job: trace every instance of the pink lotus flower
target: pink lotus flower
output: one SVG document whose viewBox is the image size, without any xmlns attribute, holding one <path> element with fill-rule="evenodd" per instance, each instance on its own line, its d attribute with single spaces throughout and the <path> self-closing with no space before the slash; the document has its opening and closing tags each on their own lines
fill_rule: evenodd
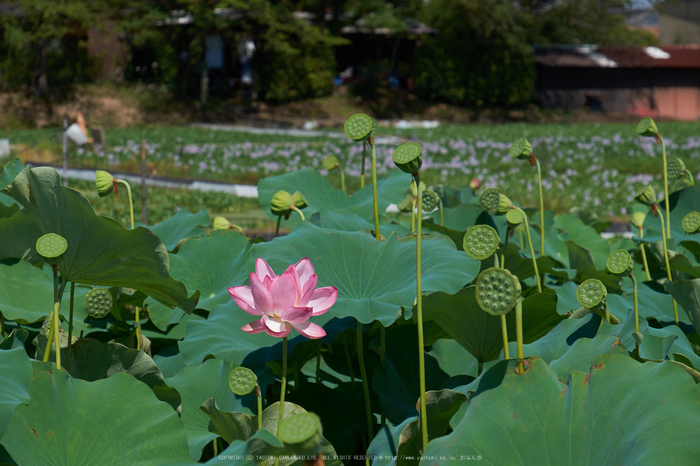
<svg viewBox="0 0 700 466">
<path fill-rule="evenodd" d="M 272 337 L 288 337 L 293 327 L 306 338 L 317 339 L 327 335 L 322 327 L 309 321 L 310 317 L 323 314 L 336 302 L 338 291 L 336 287 L 325 287 L 316 289 L 318 279 L 310 260 L 306 257 L 290 267 L 278 277 L 263 259 L 257 258 L 255 273 L 250 274 L 250 286 L 236 286 L 228 289 L 234 301 L 243 311 L 262 318 L 242 327 L 243 331 L 253 334 L 265 332 Z"/>
</svg>

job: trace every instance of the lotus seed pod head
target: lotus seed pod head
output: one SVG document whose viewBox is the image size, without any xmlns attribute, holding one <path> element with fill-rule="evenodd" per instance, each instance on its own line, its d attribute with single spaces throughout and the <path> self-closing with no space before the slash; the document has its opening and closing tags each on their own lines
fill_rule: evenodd
<svg viewBox="0 0 700 466">
<path fill-rule="evenodd" d="M 636 129 L 637 133 L 643 136 L 650 137 L 655 137 L 658 133 L 658 129 L 654 120 L 649 117 L 644 117 L 638 124 Z"/>
<path fill-rule="evenodd" d="M 608 257 L 606 265 L 608 271 L 614 274 L 621 275 L 628 275 L 632 272 L 633 262 L 629 252 L 623 249 L 619 249 L 612 252 Z"/>
<path fill-rule="evenodd" d="M 94 288 L 85 295 L 84 304 L 88 315 L 93 318 L 98 319 L 104 318 L 110 313 L 114 302 L 113 297 L 108 288 Z"/>
<path fill-rule="evenodd" d="M 337 158 L 333 155 L 329 155 L 323 160 L 321 165 L 323 169 L 327 170 L 329 171 L 334 169 L 339 166 L 339 162 Z"/>
<path fill-rule="evenodd" d="M 292 195 L 293 201 L 293 202 L 296 208 L 301 209 L 308 207 L 308 204 L 305 198 L 300 192 L 301 191 L 297 191 Z"/>
<path fill-rule="evenodd" d="M 226 218 L 221 216 L 218 216 L 213 219 L 213 230 L 227 230 L 231 228 L 231 224 L 230 223 Z"/>
<path fill-rule="evenodd" d="M 685 232 L 689 234 L 697 233 L 700 228 L 700 212 L 695 211 L 691 211 L 683 218 L 682 223 L 682 227 Z"/>
<path fill-rule="evenodd" d="M 667 161 L 667 175 L 668 179 L 674 180 L 684 175 L 686 168 L 685 164 L 680 158 L 674 157 L 669 157 Z"/>
<path fill-rule="evenodd" d="M 638 211 L 633 213 L 630 218 L 631 223 L 638 228 L 642 227 L 645 219 L 647 215 L 647 213 Z"/>
<path fill-rule="evenodd" d="M 532 149 L 531 145 L 527 139 L 523 138 L 519 138 L 511 144 L 510 152 L 511 156 L 515 158 L 521 159 L 528 159 L 532 153 Z"/>
<path fill-rule="evenodd" d="M 501 194 L 499 190 L 495 188 L 487 188 L 480 194 L 479 199 L 480 206 L 485 210 L 493 215 L 497 214 L 499 210 L 501 200 L 500 198 Z"/>
<path fill-rule="evenodd" d="M 347 119 L 344 125 L 344 132 L 352 141 L 363 141 L 368 139 L 371 135 L 373 127 L 373 121 L 368 115 L 359 113 L 353 115 Z"/>
<path fill-rule="evenodd" d="M 635 195 L 635 199 L 642 204 L 648 206 L 652 206 L 656 204 L 656 194 L 654 189 L 651 185 L 647 185 L 640 189 Z"/>
<path fill-rule="evenodd" d="M 411 212 L 411 210 L 413 203 L 414 196 L 410 195 L 412 194 L 407 194 L 403 201 L 402 201 L 398 204 L 397 205 L 398 210 L 401 212 Z"/>
<path fill-rule="evenodd" d="M 50 259 L 56 258 L 64 253 L 67 249 L 67 240 L 58 234 L 53 233 L 49 233 L 40 237 L 36 242 L 35 248 L 38 253 L 45 258 Z"/>
<path fill-rule="evenodd" d="M 418 172 L 422 165 L 422 149 L 419 143 L 409 142 L 401 145 L 395 149 L 392 155 L 392 159 L 398 168 L 407 173 L 412 174 Z"/>
<path fill-rule="evenodd" d="M 95 175 L 95 181 L 99 197 L 104 197 L 112 193 L 114 189 L 114 178 L 111 174 L 106 171 L 100 170 L 96 170 Z"/>
<path fill-rule="evenodd" d="M 294 205 L 294 200 L 291 194 L 284 190 L 276 192 L 271 201 L 271 212 L 275 215 L 280 216 L 284 216 L 291 213 L 291 206 Z"/>
<path fill-rule="evenodd" d="M 51 329 L 52 321 L 52 313 L 49 313 L 43 322 L 41 327 L 40 330 L 40 334 L 47 336 L 48 336 L 49 333 Z"/>
<path fill-rule="evenodd" d="M 496 230 L 490 226 L 481 224 L 469 227 L 466 232 L 463 238 L 463 248 L 469 257 L 476 260 L 484 260 L 492 256 L 496 251 L 500 243 L 500 239 Z"/>
<path fill-rule="evenodd" d="M 672 193 L 680 191 L 688 187 L 692 186 L 692 185 L 691 181 L 681 176 L 673 181 L 670 185 L 669 188 L 669 193 Z"/>
<path fill-rule="evenodd" d="M 588 279 L 581 283 L 577 288 L 576 295 L 578 303 L 585 308 L 592 309 L 597 307 L 606 299 L 607 293 L 607 289 L 601 281 L 596 279 Z"/>
<path fill-rule="evenodd" d="M 257 387 L 257 375 L 251 370 L 244 367 L 238 367 L 233 369 L 229 375 L 229 385 L 234 394 L 241 396 L 251 393 Z"/>
<path fill-rule="evenodd" d="M 497 214 L 499 215 L 503 215 L 510 211 L 511 210 L 513 210 L 513 204 L 511 200 L 505 195 L 504 194 L 500 194 L 499 199 L 499 205 Z"/>
<path fill-rule="evenodd" d="M 315 413 L 301 412 L 290 416 L 285 419 L 279 427 L 278 438 L 289 450 L 298 455 L 307 457 L 317 455 L 321 448 L 321 443 L 323 439 L 321 422 L 319 417 Z"/>
<path fill-rule="evenodd" d="M 431 190 L 423 190 L 422 193 L 422 207 L 423 211 L 427 212 L 431 212 L 438 206 L 440 199 L 437 193 Z"/>
<path fill-rule="evenodd" d="M 506 218 L 507 222 L 512 229 L 524 222 L 524 216 L 523 212 L 519 209 L 510 209 L 506 214 Z"/>
<path fill-rule="evenodd" d="M 521 293 L 521 286 L 518 279 L 507 270 L 494 267 L 485 270 L 478 275 L 475 290 L 477 302 L 484 312 L 497 316 L 506 314 L 512 310 L 520 299 Z"/>
</svg>

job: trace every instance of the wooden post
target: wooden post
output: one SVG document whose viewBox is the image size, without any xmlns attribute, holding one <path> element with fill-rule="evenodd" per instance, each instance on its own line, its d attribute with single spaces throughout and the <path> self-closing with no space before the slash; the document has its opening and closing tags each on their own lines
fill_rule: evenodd
<svg viewBox="0 0 700 466">
<path fill-rule="evenodd" d="M 141 216 L 141 220 L 144 225 L 146 225 L 146 211 L 146 200 L 147 196 L 146 189 L 146 141 L 142 139 L 141 152 L 141 156 L 142 160 L 141 167 L 141 209 L 142 211 Z"/>
<path fill-rule="evenodd" d="M 68 137 L 66 132 L 68 127 L 68 120 L 64 118 L 62 139 L 63 149 L 63 186 L 68 186 L 67 172 L 68 166 Z"/>
</svg>

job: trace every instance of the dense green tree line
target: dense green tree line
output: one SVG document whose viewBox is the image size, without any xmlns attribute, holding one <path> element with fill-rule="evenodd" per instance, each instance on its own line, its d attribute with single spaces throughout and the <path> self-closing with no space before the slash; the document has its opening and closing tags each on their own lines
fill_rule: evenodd
<svg viewBox="0 0 700 466">
<path fill-rule="evenodd" d="M 89 28 L 102 25 L 119 33 L 131 54 L 125 77 L 163 83 L 184 96 L 197 97 L 204 62 L 206 37 L 215 34 L 232 44 L 244 37 L 255 37 L 257 48 L 254 59 L 258 95 L 265 100 L 279 102 L 325 95 L 332 90 L 331 78 L 336 74 L 335 47 L 349 43 L 340 33 L 342 27 L 364 17 L 366 26 L 390 28 L 396 38 L 405 32 L 404 17 L 416 18 L 439 30 L 440 35 L 422 38 L 411 63 L 406 63 L 415 79 L 416 92 L 425 98 L 469 106 L 515 106 L 531 100 L 534 80 L 534 61 L 532 44 L 587 43 L 606 45 L 639 45 L 653 42 L 653 36 L 627 28 L 622 17 L 609 14 L 609 8 L 623 6 L 624 0 L 299 0 L 19 0 L 0 14 L 2 37 L 0 45 L 0 83 L 5 89 L 25 86 L 40 97 L 69 92 L 71 84 L 93 80 L 95 63 L 88 61 L 85 36 Z M 180 19 L 184 13 L 192 19 L 186 27 L 169 25 L 167 20 Z M 158 66 L 135 68 L 136 60 L 153 63 Z M 299 10 L 312 14 L 306 17 L 295 15 Z M 367 61 L 372 62 L 372 52 L 368 50 Z"/>
</svg>

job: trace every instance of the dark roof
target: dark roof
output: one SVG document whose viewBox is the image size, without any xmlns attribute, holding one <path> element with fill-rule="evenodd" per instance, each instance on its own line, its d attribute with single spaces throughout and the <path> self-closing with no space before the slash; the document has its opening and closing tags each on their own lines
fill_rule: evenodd
<svg viewBox="0 0 700 466">
<path fill-rule="evenodd" d="M 535 47 L 535 59 L 538 64 L 548 67 L 599 67 L 622 68 L 700 68 L 700 45 L 672 46 L 647 47 L 618 47 L 576 46 Z"/>
</svg>

